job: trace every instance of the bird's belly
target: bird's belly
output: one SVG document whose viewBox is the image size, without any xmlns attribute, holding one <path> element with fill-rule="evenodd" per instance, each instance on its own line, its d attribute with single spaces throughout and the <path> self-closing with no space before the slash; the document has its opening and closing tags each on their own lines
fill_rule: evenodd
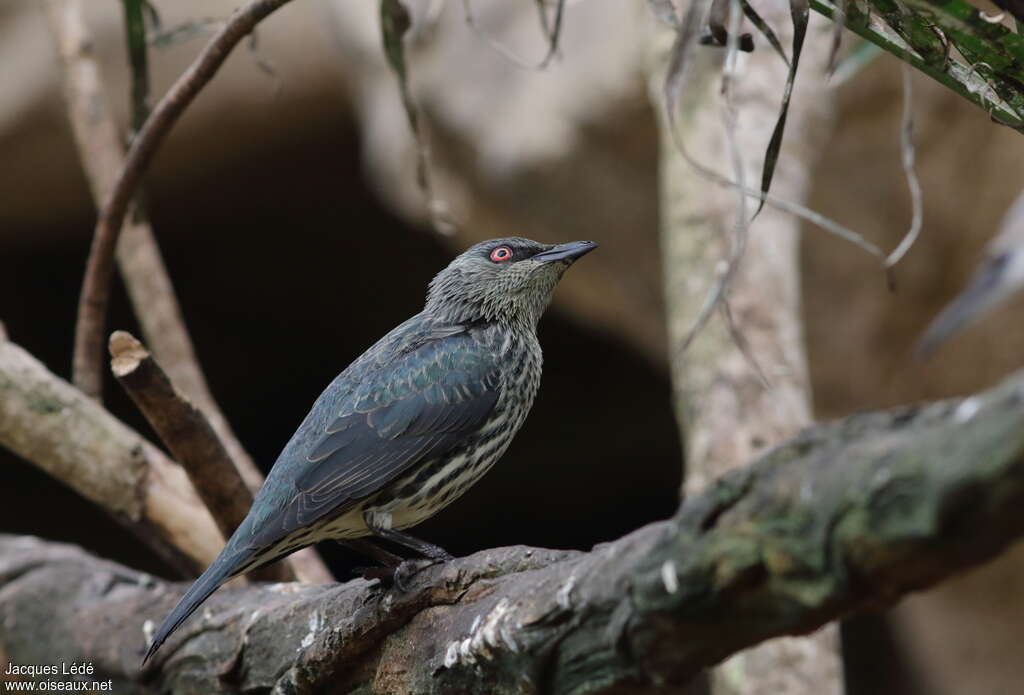
<svg viewBox="0 0 1024 695">
<path fill-rule="evenodd" d="M 500 418 L 482 429 L 483 438 L 447 456 L 432 460 L 415 467 L 402 476 L 367 503 L 364 508 L 368 513 L 388 516 L 393 529 L 406 529 L 429 518 L 457 499 L 481 478 L 503 454 L 525 416 L 514 413 L 511 418 Z"/>
<path fill-rule="evenodd" d="M 514 436 L 525 421 L 539 385 L 540 373 L 540 356 L 538 348 L 524 354 L 491 419 L 456 449 L 446 455 L 415 464 L 377 493 L 325 524 L 317 535 L 321 538 L 354 538 L 373 534 L 365 522 L 365 517 L 371 517 L 374 524 L 400 530 L 412 527 L 431 517 L 456 500 L 483 476 L 504 453 Z"/>
<path fill-rule="evenodd" d="M 366 536 L 372 533 L 365 522 L 363 505 L 358 505 L 348 511 L 325 522 L 317 534 L 317 540 L 334 539 L 350 539 Z"/>
<path fill-rule="evenodd" d="M 482 477 L 499 456 L 493 456 L 486 460 L 471 461 L 468 455 L 463 454 L 450 458 L 431 462 L 422 470 L 421 475 L 426 474 L 426 479 L 417 485 L 418 490 L 410 490 L 405 494 L 392 497 L 380 496 L 372 505 L 373 511 L 390 514 L 392 528 L 401 529 L 412 527 L 434 515 L 459 497 Z"/>
</svg>

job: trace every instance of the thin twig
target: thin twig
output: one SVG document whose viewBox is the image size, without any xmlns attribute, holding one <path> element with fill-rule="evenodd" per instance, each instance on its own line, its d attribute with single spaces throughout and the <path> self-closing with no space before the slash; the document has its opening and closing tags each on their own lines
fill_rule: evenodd
<svg viewBox="0 0 1024 695">
<path fill-rule="evenodd" d="M 676 126 L 676 110 L 680 97 L 687 82 L 690 55 L 694 46 L 700 18 L 706 10 L 707 0 L 694 0 L 685 14 L 676 35 L 675 42 L 671 51 L 663 88 L 662 98 L 667 129 L 678 152 L 687 164 L 703 177 L 721 186 L 741 191 L 747 196 L 754 198 L 769 206 L 792 214 L 852 243 L 881 260 L 885 257 L 880 248 L 857 233 L 824 216 L 797 203 L 778 198 L 768 193 L 743 186 L 698 161 L 691 156 Z"/>
<path fill-rule="evenodd" d="M 744 168 L 736 138 L 736 115 L 733 97 L 739 47 L 738 36 L 742 14 L 738 0 L 729 0 L 726 6 L 728 13 L 728 28 L 726 32 L 726 56 L 722 74 L 723 122 L 730 160 L 738 186 L 737 191 L 737 208 L 730 254 L 722 269 L 716 268 L 715 278 L 702 306 L 680 343 L 678 349 L 680 353 L 685 352 L 719 305 L 726 297 L 746 251 L 749 227 L 747 198 L 742 189 L 746 186 Z M 730 330 L 731 335 L 735 335 L 736 330 Z"/>
<path fill-rule="evenodd" d="M 263 19 L 291 0 L 253 0 L 234 13 L 158 103 L 134 139 L 116 180 L 100 211 L 91 247 L 79 302 L 73 362 L 74 383 L 90 397 L 100 398 L 102 391 L 103 336 L 113 268 L 114 252 L 127 210 L 142 177 L 158 148 L 179 117 L 205 85 L 211 80 L 237 43 L 248 34 Z"/>
<path fill-rule="evenodd" d="M 559 36 L 561 31 L 563 9 L 565 0 L 558 0 L 559 4 L 556 9 L 554 29 L 549 28 L 543 0 L 537 2 L 542 31 L 548 39 L 549 45 L 544 57 L 540 61 L 532 62 L 520 56 L 512 49 L 494 37 L 478 24 L 472 10 L 471 0 L 462 0 L 464 20 L 471 31 L 483 39 L 490 47 L 507 60 L 517 67 L 526 70 L 543 70 L 548 66 L 557 52 Z"/>
<path fill-rule="evenodd" d="M 763 388 L 769 388 L 770 384 L 760 364 L 756 359 L 743 331 L 732 313 L 728 294 L 731 283 L 746 253 L 750 222 L 748 216 L 746 195 L 737 190 L 738 206 L 732 255 L 729 259 L 729 268 L 722 280 L 718 305 L 733 342 L 758 378 Z M 727 40 L 727 57 L 723 71 L 722 89 L 723 103 L 723 122 L 729 151 L 736 179 L 740 186 L 745 186 L 745 174 L 740 149 L 738 145 L 734 84 L 737 71 L 736 62 L 739 50 L 738 40 L 740 25 L 741 0 L 730 0 L 730 13 Z"/>
<path fill-rule="evenodd" d="M 883 254 L 880 248 L 857 233 L 825 216 L 797 203 L 776 197 L 748 187 L 741 186 L 736 182 L 695 160 L 686 148 L 681 136 L 676 132 L 674 115 L 669 115 L 670 134 L 679 153 L 688 164 L 703 177 L 712 182 L 724 187 L 742 191 L 746 196 L 762 201 L 767 205 L 801 218 L 828 232 L 853 244 L 872 256 L 882 259 Z"/>
<path fill-rule="evenodd" d="M 908 230 L 898 246 L 888 257 L 885 262 L 886 268 L 892 268 L 911 248 L 920 234 L 923 218 L 923 206 L 921 186 L 915 168 L 915 148 L 913 142 L 913 104 L 910 68 L 904 64 L 902 68 L 903 84 L 903 109 L 900 133 L 901 139 L 901 163 L 908 185 L 912 206 L 912 219 Z"/>
</svg>

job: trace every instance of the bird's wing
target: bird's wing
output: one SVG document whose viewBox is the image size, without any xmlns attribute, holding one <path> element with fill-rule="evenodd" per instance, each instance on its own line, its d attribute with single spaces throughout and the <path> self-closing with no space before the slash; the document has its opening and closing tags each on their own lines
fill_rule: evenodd
<svg viewBox="0 0 1024 695">
<path fill-rule="evenodd" d="M 253 530 L 257 543 L 272 541 L 344 508 L 349 503 L 377 492 L 415 463 L 443 454 L 486 421 L 499 396 L 500 371 L 497 356 L 479 346 L 473 337 L 463 333 L 426 340 L 385 362 L 378 362 L 341 400 L 330 423 L 303 453 L 305 457 L 282 504 Z"/>
</svg>

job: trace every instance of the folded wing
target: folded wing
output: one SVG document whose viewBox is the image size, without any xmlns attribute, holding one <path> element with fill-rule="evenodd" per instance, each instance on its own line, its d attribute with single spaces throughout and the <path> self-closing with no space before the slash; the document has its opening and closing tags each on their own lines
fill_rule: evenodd
<svg viewBox="0 0 1024 695">
<path fill-rule="evenodd" d="M 253 542 L 264 545 L 328 516 L 338 515 L 357 501 L 376 493 L 414 464 L 445 454 L 484 424 L 492 412 L 499 395 L 500 369 L 497 357 L 465 332 L 427 341 L 366 373 L 335 408 L 336 415 L 307 449 L 291 488 L 273 492 L 284 497 L 254 531 Z"/>
</svg>

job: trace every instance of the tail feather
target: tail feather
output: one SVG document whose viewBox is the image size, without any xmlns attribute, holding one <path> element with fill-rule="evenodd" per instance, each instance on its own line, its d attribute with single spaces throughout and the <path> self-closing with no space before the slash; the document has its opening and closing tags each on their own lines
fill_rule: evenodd
<svg viewBox="0 0 1024 695">
<path fill-rule="evenodd" d="M 221 585 L 240 572 L 245 561 L 251 553 L 247 552 L 231 552 L 230 544 L 194 583 L 164 620 L 155 634 L 142 663 L 144 665 L 160 647 L 174 630 L 178 627 Z"/>
</svg>

